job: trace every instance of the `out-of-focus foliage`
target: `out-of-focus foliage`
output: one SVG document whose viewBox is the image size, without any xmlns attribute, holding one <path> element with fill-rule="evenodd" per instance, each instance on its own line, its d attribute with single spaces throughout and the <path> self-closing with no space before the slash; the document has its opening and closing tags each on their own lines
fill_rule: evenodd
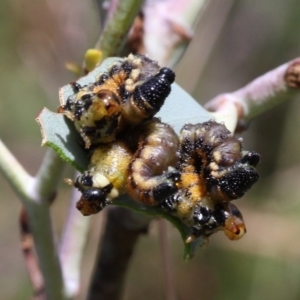
<svg viewBox="0 0 300 300">
<path fill-rule="evenodd" d="M 262 162 L 259 167 L 262 178 L 249 194 L 237 203 L 243 214 L 249 231 L 239 242 L 231 242 L 221 235 L 214 236 L 206 249 L 198 251 L 197 256 L 188 264 L 182 262 L 182 247 L 178 232 L 170 230 L 178 293 L 181 299 L 256 299 L 291 300 L 300 298 L 300 254 L 300 217 L 300 178 L 299 99 L 294 99 L 254 121 L 245 135 L 245 148 L 257 150 L 262 156 Z M 39 129 L 34 120 L 41 107 L 46 106 L 54 111 L 58 105 L 58 88 L 75 78 L 63 68 L 66 61 L 81 62 L 85 51 L 95 43 L 99 31 L 96 11 L 93 2 L 76 0 L 28 1 L 15 0 L 11 1 L 0 1 L 0 136 L 12 151 L 31 173 L 36 172 L 43 155 L 40 143 Z M 178 68 L 178 83 L 190 89 L 194 96 L 203 103 L 219 93 L 233 91 L 265 72 L 299 55 L 300 43 L 299 2 L 295 0 L 282 1 L 278 0 L 232 1 L 233 5 L 213 49 L 209 49 L 209 55 L 197 84 L 189 85 L 197 71 L 197 65 L 207 44 L 203 37 L 203 23 L 196 29 L 194 42 Z M 1 232 L 0 269 L 3 275 L 0 282 L 0 299 L 25 299 L 32 295 L 19 246 L 18 217 L 21 204 L 1 176 L 0 203 Z M 164 299 L 161 272 L 161 259 L 154 229 L 141 240 L 130 268 L 124 299 Z M 65 216 L 66 198 L 66 186 L 52 208 L 56 218 L 55 228 L 59 230 Z M 83 278 L 87 283 L 92 263 L 89 259 L 96 246 L 98 228 L 94 228 L 86 251 Z M 212 35 L 224 5 L 224 0 L 214 0 L 215 9 L 212 15 L 206 16 L 207 36 Z"/>
</svg>

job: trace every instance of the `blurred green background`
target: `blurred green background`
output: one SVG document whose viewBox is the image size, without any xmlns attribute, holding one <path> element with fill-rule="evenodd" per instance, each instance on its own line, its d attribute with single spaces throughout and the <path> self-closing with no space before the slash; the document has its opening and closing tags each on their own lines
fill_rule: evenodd
<svg viewBox="0 0 300 300">
<path fill-rule="evenodd" d="M 262 159 L 259 169 L 261 180 L 237 205 L 243 213 L 248 231 L 244 238 L 237 242 L 230 242 L 221 233 L 213 236 L 207 248 L 198 250 L 196 257 L 188 263 L 182 261 L 183 247 L 178 233 L 170 226 L 170 240 L 176 290 L 179 299 L 212 299 L 216 300 L 237 299 L 253 300 L 264 299 L 300 299 L 300 155 L 299 117 L 300 106 L 298 97 L 261 116 L 252 122 L 244 136 L 245 148 L 261 153 Z M 42 160 L 45 150 L 40 147 L 41 139 L 35 117 L 44 105 L 55 111 L 58 105 L 58 88 L 75 78 L 63 67 L 66 61 L 81 62 L 85 50 L 95 44 L 100 28 L 94 1 L 66 0 L 39 0 L 1 0 L 0 7 L 0 137 L 29 172 L 34 175 Z M 221 93 L 236 90 L 258 76 L 279 65 L 298 56 L 300 52 L 300 8 L 298 0 L 235 0 L 214 0 L 200 20 L 195 31 L 195 37 L 177 69 L 177 82 L 189 91 L 202 103 Z M 18 220 L 21 205 L 5 179 L 0 175 L 1 184 L 0 193 L 0 299 L 27 299 L 32 295 L 20 247 Z M 162 261 L 157 232 L 157 222 L 153 222 L 149 235 L 141 238 L 128 273 L 124 299 L 164 299 L 164 283 L 161 270 Z M 100 219 L 99 215 L 94 217 L 83 265 L 83 291 L 78 299 L 84 299 L 84 290 L 89 279 L 97 244 Z M 53 221 L 55 229 L 59 234 L 66 214 L 69 188 L 62 183 L 58 197 L 53 207 Z"/>
</svg>

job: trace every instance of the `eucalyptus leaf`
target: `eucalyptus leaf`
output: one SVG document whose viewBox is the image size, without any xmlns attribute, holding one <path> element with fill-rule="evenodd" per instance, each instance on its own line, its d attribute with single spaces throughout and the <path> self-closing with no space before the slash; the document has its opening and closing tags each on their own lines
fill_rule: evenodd
<svg viewBox="0 0 300 300">
<path fill-rule="evenodd" d="M 82 140 L 79 134 L 76 130 L 72 122 L 62 115 L 51 111 L 44 107 L 39 114 L 36 119 L 40 126 L 42 137 L 42 146 L 46 145 L 54 149 L 61 158 L 63 160 L 69 163 L 73 166 L 79 171 L 82 172 L 87 169 L 89 161 L 88 161 L 86 153 L 80 143 L 82 143 Z"/>
<path fill-rule="evenodd" d="M 81 172 L 88 168 L 88 162 L 87 155 L 84 149 L 81 145 L 82 141 L 71 121 L 60 114 L 54 113 L 44 108 L 38 116 L 37 121 L 40 125 L 43 138 L 42 145 L 46 145 L 54 149 L 63 160 L 68 162 Z M 172 86 L 172 92 L 166 100 L 164 105 L 157 115 L 163 122 L 171 124 L 179 135 L 181 127 L 187 122 L 194 123 L 199 123 L 212 119 L 212 115 L 204 109 L 186 92 L 178 85 L 175 82 Z M 149 207 L 131 199 L 128 195 L 123 195 L 114 200 L 115 205 L 126 207 L 153 217 L 162 217 L 170 221 L 179 231 L 182 237 L 184 242 L 190 233 L 190 229 L 178 219 L 165 212 L 161 209 L 156 207 Z M 120 58 L 108 58 L 101 65 L 87 75 L 81 78 L 77 82 L 82 86 L 95 81 L 101 73 L 105 72 L 113 62 L 123 60 Z M 184 256 L 186 260 L 190 259 L 194 254 L 196 248 L 200 245 L 204 244 L 204 240 L 200 238 L 190 243 L 184 243 L 185 247 Z M 62 87 L 59 92 L 60 104 L 63 105 L 66 101 L 74 92 L 70 84 Z"/>
</svg>

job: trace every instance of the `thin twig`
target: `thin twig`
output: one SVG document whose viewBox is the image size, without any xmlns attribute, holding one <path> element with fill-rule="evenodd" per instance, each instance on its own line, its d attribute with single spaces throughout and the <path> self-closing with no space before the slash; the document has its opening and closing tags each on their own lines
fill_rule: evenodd
<svg viewBox="0 0 300 300">
<path fill-rule="evenodd" d="M 39 266 L 38 259 L 35 252 L 34 247 L 34 242 L 32 234 L 30 229 L 27 215 L 24 206 L 21 210 L 19 219 L 21 238 L 21 247 L 24 257 L 24 258 L 31 282 L 33 286 L 34 294 L 34 300 L 43 299 L 40 294 L 44 294 L 44 281 Z"/>
<path fill-rule="evenodd" d="M 45 285 L 43 292 L 46 299 L 63 299 L 63 285 L 61 272 L 53 237 L 49 207 L 51 201 L 54 197 L 55 193 L 57 178 L 62 165 L 60 160 L 51 154 L 47 154 L 40 170 L 37 179 L 29 175 L 20 164 L 17 160 L 0 140 L 0 169 L 20 199 L 26 211 L 29 222 L 29 228 L 31 229 L 38 258 L 40 268 Z M 31 279 L 35 277 L 35 274 L 30 274 Z M 31 272 L 32 268 L 27 270 Z M 53 150 L 48 149 L 48 152 Z M 52 173 L 55 177 L 53 179 Z M 34 287 L 36 285 L 33 281 Z"/>
<path fill-rule="evenodd" d="M 90 300 L 115 300 L 120 299 L 123 288 L 124 279 L 136 242 L 140 235 L 146 233 L 150 219 L 124 208 L 116 207 L 109 208 L 105 232 L 103 236 L 103 241 L 101 244 L 98 262 L 96 264 L 88 298 Z"/>
<path fill-rule="evenodd" d="M 205 5 L 206 0 L 180 0 L 176 1 L 170 0 L 164 1 L 146 1 L 143 10 L 143 39 L 141 39 L 141 45 L 137 48 L 139 53 L 144 53 L 156 59 L 161 65 L 173 67 L 180 60 L 193 36 L 193 28 L 198 17 Z"/>
<path fill-rule="evenodd" d="M 170 243 L 168 233 L 168 229 L 166 220 L 162 219 L 158 219 L 158 225 L 159 229 L 158 231 L 160 244 L 162 255 L 162 262 L 164 274 L 165 288 L 165 299 L 168 300 L 174 300 L 178 299 L 177 295 L 176 294 L 176 287 L 174 279 L 173 272 L 172 253 L 170 247 Z"/>
<path fill-rule="evenodd" d="M 181 87 L 190 93 L 194 91 L 198 84 L 199 79 L 202 75 L 205 68 L 210 59 L 214 47 L 217 42 L 227 20 L 232 7 L 235 2 L 234 0 L 216 0 L 212 1 L 206 1 L 206 4 L 200 12 L 201 14 L 195 28 L 196 33 L 190 45 L 185 53 L 183 58 L 180 62 L 178 71 L 177 80 L 181 83 Z M 193 70 L 193 76 L 186 76 L 186 74 L 190 74 L 191 70 Z"/>
<path fill-rule="evenodd" d="M 79 290 L 80 284 L 80 267 L 84 250 L 86 243 L 91 218 L 83 217 L 80 213 L 76 208 L 76 203 L 80 197 L 80 193 L 77 189 L 73 189 L 69 207 L 68 215 L 65 224 L 60 244 L 59 253 L 63 275 L 66 292 L 66 295 L 71 298 L 76 296 Z"/>
<path fill-rule="evenodd" d="M 16 193 L 22 200 L 26 201 L 28 194 L 28 190 L 32 185 L 35 179 L 29 175 L 19 162 L 0 139 L 0 170 L 6 178 L 8 182 Z"/>
<path fill-rule="evenodd" d="M 49 208 L 49 204 L 41 203 L 43 204 L 37 204 L 31 203 L 25 206 L 29 221 L 29 225 L 33 235 L 36 252 L 38 256 L 40 269 L 44 279 L 45 287 L 44 286 L 45 297 L 48 299 L 64 299 L 64 294 L 62 276 L 58 257 L 53 237 L 53 233 L 51 224 L 51 220 Z"/>
<path fill-rule="evenodd" d="M 55 197 L 56 189 L 57 185 L 61 182 L 61 176 L 63 172 L 65 165 L 57 153 L 51 149 L 48 149 L 46 152 L 39 170 L 35 178 L 35 184 L 33 185 L 33 189 L 38 195 L 41 201 L 45 201 L 49 203 L 48 199 L 52 199 Z"/>
<path fill-rule="evenodd" d="M 135 17 L 139 11 L 143 0 L 125 0 L 120 2 L 119 0 L 114 13 L 106 24 L 104 29 L 95 47 L 101 51 L 103 56 L 101 57 L 104 59 L 110 56 L 115 56 L 119 54 L 123 45 L 124 45 L 124 40 L 133 22 Z"/>
<path fill-rule="evenodd" d="M 226 110 L 228 113 L 228 110 L 224 108 L 229 105 L 234 105 L 234 109 L 232 113 L 237 115 L 240 125 L 269 110 L 275 106 L 291 98 L 300 91 L 300 58 L 297 58 L 289 62 L 278 67 L 259 77 L 244 87 L 234 92 L 230 93 L 222 94 L 209 101 L 205 106 L 206 109 L 216 112 L 220 112 Z"/>
</svg>

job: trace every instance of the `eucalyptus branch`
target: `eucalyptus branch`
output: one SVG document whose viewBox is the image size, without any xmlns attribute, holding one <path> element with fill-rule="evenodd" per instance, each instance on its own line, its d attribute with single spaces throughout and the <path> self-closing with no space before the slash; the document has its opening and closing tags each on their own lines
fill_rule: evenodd
<svg viewBox="0 0 300 300">
<path fill-rule="evenodd" d="M 143 36 L 140 43 L 137 47 L 139 53 L 144 53 L 156 59 L 162 66 L 174 66 L 180 59 L 184 53 L 187 47 L 189 42 L 193 36 L 193 28 L 200 13 L 203 9 L 207 1 L 205 0 L 179 0 L 174 2 L 173 0 L 168 0 L 164 1 L 146 1 L 143 10 Z M 155 15 L 155 21 L 153 18 Z"/>
<path fill-rule="evenodd" d="M 123 45 L 124 45 L 124 40 L 133 22 L 135 17 L 139 11 L 143 1 L 141 0 L 124 0 L 117 3 L 113 13 L 106 23 L 105 27 L 97 43 L 96 44 L 95 48 L 99 49 L 102 53 L 102 60 L 110 56 L 115 56 L 119 54 Z"/>
<path fill-rule="evenodd" d="M 64 299 L 64 290 L 61 271 L 58 257 L 53 237 L 49 205 L 44 202 L 38 204 L 31 202 L 25 206 L 29 222 L 29 227 L 32 233 L 35 247 L 38 258 L 39 264 L 45 285 L 43 291 L 36 291 L 34 292 L 43 293 L 45 299 Z"/>
<path fill-rule="evenodd" d="M 23 253 L 24 259 L 34 291 L 34 300 L 43 299 L 44 281 L 39 265 L 37 256 L 34 247 L 34 242 L 32 234 L 29 227 L 29 221 L 24 206 L 23 206 L 21 210 L 19 220 L 21 240 L 21 248 Z"/>
<path fill-rule="evenodd" d="M 178 298 L 177 295 L 176 286 L 173 274 L 174 274 L 173 269 L 172 253 L 170 245 L 170 240 L 168 234 L 169 233 L 166 220 L 162 219 L 158 219 L 158 224 L 159 230 L 158 230 L 160 246 L 162 254 L 162 262 L 164 274 L 165 292 L 165 299 L 168 300 L 174 300 Z"/>
<path fill-rule="evenodd" d="M 32 185 L 34 181 L 34 178 L 30 176 L 19 162 L 0 139 L 0 169 L 3 174 L 12 188 L 22 201 L 23 205 L 25 205 L 27 201 L 31 201 L 28 198 L 29 194 L 29 190 Z"/>
<path fill-rule="evenodd" d="M 142 215 L 127 209 L 118 207 L 109 207 L 107 221 L 103 241 L 98 249 L 100 249 L 99 258 L 96 264 L 88 298 L 90 300 L 94 300 L 119 299 L 122 291 L 125 274 L 132 255 L 135 244 L 140 235 L 147 232 L 147 230 L 150 219 Z"/>
<path fill-rule="evenodd" d="M 216 112 L 220 115 L 224 111 L 233 116 L 237 116 L 238 120 L 241 124 L 248 122 L 255 117 L 269 110 L 275 106 L 291 98 L 300 91 L 300 57 L 293 60 L 278 67 L 259 77 L 244 87 L 234 92 L 230 93 L 222 94 L 209 101 L 205 106 L 206 109 Z"/>
<path fill-rule="evenodd" d="M 76 208 L 76 203 L 80 197 L 80 193 L 77 189 L 73 188 L 71 197 L 70 201 L 69 210 L 62 236 L 60 245 L 59 252 L 65 287 L 67 296 L 71 298 L 77 295 L 80 285 L 80 268 L 85 245 L 87 240 L 89 227 L 91 219 L 87 217 L 83 217 Z"/>
<path fill-rule="evenodd" d="M 58 158 L 54 159 L 54 154 L 48 154 L 53 151 L 49 149 L 41 168 L 36 179 L 28 174 L 17 160 L 5 146 L 1 141 L 0 143 L 0 169 L 20 199 L 25 208 L 29 223 L 29 229 L 32 233 L 38 257 L 39 264 L 45 285 L 42 293 L 49 299 L 63 299 L 63 286 L 61 272 L 53 238 L 49 208 L 50 202 L 54 195 L 54 191 L 56 187 L 52 185 L 57 178 L 58 170 L 61 169 L 61 161 L 58 166 Z M 34 278 L 34 274 L 31 274 L 30 278 Z M 33 269 L 28 269 L 29 272 Z M 52 179 L 56 177 L 54 181 Z"/>
<path fill-rule="evenodd" d="M 41 201 L 46 201 L 48 202 L 55 197 L 56 188 L 58 184 L 61 180 L 61 175 L 64 169 L 65 164 L 63 164 L 61 159 L 53 149 L 48 149 L 44 157 L 43 161 L 39 170 L 35 178 L 35 183 L 33 187 L 37 194 L 38 194 Z"/>
</svg>

